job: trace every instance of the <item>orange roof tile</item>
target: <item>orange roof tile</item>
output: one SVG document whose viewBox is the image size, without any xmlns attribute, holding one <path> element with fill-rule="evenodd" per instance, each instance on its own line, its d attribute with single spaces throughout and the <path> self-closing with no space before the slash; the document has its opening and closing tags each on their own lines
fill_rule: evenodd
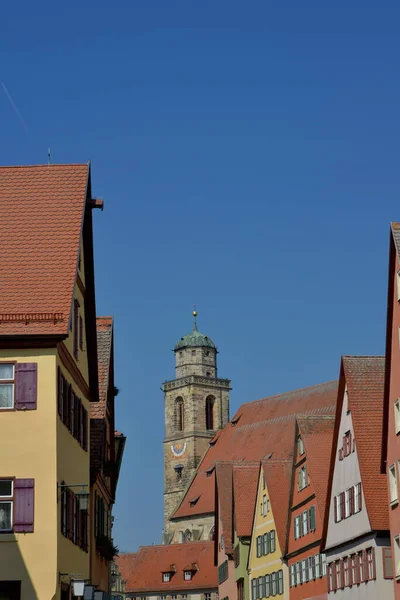
<svg viewBox="0 0 400 600">
<path fill-rule="evenodd" d="M 317 505 L 321 519 L 324 519 L 327 496 L 327 491 L 329 475 L 329 470 L 335 419 L 335 415 L 327 415 L 325 416 L 305 416 L 297 418 L 298 425 L 304 447 L 307 464 L 307 469 L 315 492 Z"/>
<path fill-rule="evenodd" d="M 203 541 L 180 544 L 158 545 L 141 547 L 136 554 L 122 554 L 115 559 L 122 577 L 126 582 L 126 591 L 130 593 L 159 592 L 161 594 L 176 591 L 211 589 L 217 589 L 218 585 L 217 569 L 214 563 L 214 541 Z M 188 564 L 196 564 L 197 570 L 192 570 L 192 579 L 187 582 L 184 578 L 184 571 Z M 162 572 L 174 570 L 170 582 L 162 582 Z"/>
<path fill-rule="evenodd" d="M 266 459 L 262 461 L 262 467 L 265 475 L 268 494 L 270 499 L 271 507 L 281 550 L 284 551 L 286 540 L 288 524 L 288 517 L 290 494 L 290 488 L 292 472 L 292 461 L 288 459 L 281 460 L 271 459 Z"/>
<path fill-rule="evenodd" d="M 260 466 L 258 462 L 243 464 L 234 464 L 233 469 L 234 511 L 234 518 L 236 534 L 239 537 L 245 537 L 251 535 L 254 514 L 256 501 Z"/>
<path fill-rule="evenodd" d="M 240 414 L 240 422 L 236 425 L 230 423 L 221 431 L 214 444 L 209 447 L 200 464 L 196 474 L 181 503 L 174 514 L 174 518 L 178 518 L 215 512 L 215 472 L 207 477 L 207 472 L 218 461 L 260 460 L 271 452 L 273 458 L 287 458 L 292 456 L 295 419 L 297 414 L 330 414 L 334 413 L 337 396 L 337 382 L 334 381 L 274 396 L 242 405 L 234 417 Z M 200 496 L 195 506 L 190 506 L 190 499 L 195 496 Z"/>
<path fill-rule="evenodd" d="M 73 165 L 51 165 L 0 167 L 0 230 L 1 248 L 0 279 L 2 283 L 0 325 L 0 335 L 57 334 L 67 334 L 78 259 L 79 245 L 89 178 L 89 164 Z"/>
<path fill-rule="evenodd" d="M 380 453 L 370 449 L 379 449 L 382 438 L 382 421 L 385 367 L 385 357 L 351 356 L 344 356 L 342 360 L 344 375 L 348 393 L 348 402 L 351 413 L 364 495 L 372 530 L 389 530 L 389 515 L 387 497 L 387 479 L 386 474 L 380 474 Z M 339 406 L 341 411 L 342 401 Z"/>
</svg>

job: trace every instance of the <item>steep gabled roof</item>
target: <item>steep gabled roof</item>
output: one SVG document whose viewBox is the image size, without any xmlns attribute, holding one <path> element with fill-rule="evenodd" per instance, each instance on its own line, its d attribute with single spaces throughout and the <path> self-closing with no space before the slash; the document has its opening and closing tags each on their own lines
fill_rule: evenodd
<svg viewBox="0 0 400 600">
<path fill-rule="evenodd" d="M 239 408 L 232 421 L 236 420 L 236 415 L 241 417 L 237 424 L 230 423 L 223 429 L 205 454 L 194 478 L 173 517 L 178 518 L 215 512 L 214 488 L 215 484 L 214 473 L 209 476 L 206 474 L 217 461 L 260 460 L 268 454 L 272 454 L 273 458 L 289 458 L 293 451 L 293 440 L 296 414 L 326 415 L 334 412 L 337 394 L 337 382 L 333 381 L 244 404 Z M 190 506 L 190 499 L 197 495 L 199 499 L 195 506 Z"/>
<path fill-rule="evenodd" d="M 379 450 L 382 439 L 382 413 L 384 401 L 385 358 L 377 356 L 342 356 L 341 364 L 334 433 L 330 464 L 330 474 L 328 488 L 328 499 L 332 491 L 332 481 L 337 455 L 339 439 L 338 438 L 340 427 L 345 390 L 347 385 L 348 403 L 351 414 L 364 496 L 371 527 L 375 531 L 384 531 L 389 529 L 389 520 L 387 496 L 387 475 L 380 472 L 380 455 Z M 326 540 L 329 511 L 329 502 L 327 502 L 323 538 L 323 544 Z"/>
<path fill-rule="evenodd" d="M 88 163 L 75 165 L 47 165 L 8 167 L 0 167 L 0 238 L 1 260 L 0 264 L 1 296 L 0 335 L 67 335 L 77 269 L 79 248 L 90 178 Z"/>
<path fill-rule="evenodd" d="M 216 462 L 216 485 L 219 507 L 219 511 L 222 527 L 222 532 L 224 540 L 224 549 L 226 554 L 231 554 L 233 551 L 233 543 L 234 539 L 233 532 L 233 462 Z"/>
<path fill-rule="evenodd" d="M 351 413 L 364 495 L 372 530 L 389 530 L 389 517 L 387 497 L 387 475 L 380 473 L 380 457 L 379 452 L 382 436 L 382 420 L 384 385 L 385 367 L 385 357 L 349 356 L 344 356 L 342 360 L 344 375 L 347 387 L 349 408 Z"/>
<path fill-rule="evenodd" d="M 393 322 L 394 300 L 395 271 L 396 267 L 396 257 L 400 263 L 400 222 L 391 222 L 390 227 L 389 252 L 388 281 L 387 312 L 386 325 L 385 371 L 384 392 L 383 415 L 383 421 L 381 447 L 381 465 L 380 463 L 381 474 L 386 473 L 387 448 L 390 402 L 390 387 L 392 363 L 392 338 Z"/>
<path fill-rule="evenodd" d="M 217 569 L 214 565 L 214 541 L 202 541 L 182 544 L 159 545 L 140 547 L 138 552 L 134 554 L 122 554 L 115 559 L 122 577 L 126 582 L 126 592 L 133 593 L 155 592 L 166 593 L 173 591 L 182 591 L 200 589 L 216 589 L 218 585 Z M 188 565 L 196 565 L 197 569 L 192 569 L 192 579 L 187 582 L 184 578 L 184 571 Z M 173 572 L 170 582 L 162 582 L 162 572 Z"/>
<path fill-rule="evenodd" d="M 252 526 L 255 508 L 260 467 L 259 462 L 253 462 L 255 463 L 235 464 L 233 468 L 234 512 L 234 528 L 238 537 L 244 537 L 251 536 Z"/>
<path fill-rule="evenodd" d="M 292 471 L 292 460 L 288 459 L 281 460 L 269 459 L 262 460 L 262 468 L 265 476 L 268 493 L 270 499 L 271 507 L 281 551 L 284 552 L 286 540 L 288 525 L 289 502 L 290 496 L 290 487 Z"/>
</svg>

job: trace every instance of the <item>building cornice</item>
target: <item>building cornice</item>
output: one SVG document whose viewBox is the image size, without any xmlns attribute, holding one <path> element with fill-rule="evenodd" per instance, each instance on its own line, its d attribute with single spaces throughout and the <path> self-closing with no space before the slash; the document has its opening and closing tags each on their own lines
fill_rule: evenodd
<svg viewBox="0 0 400 600">
<path fill-rule="evenodd" d="M 193 385 L 210 388 L 210 387 L 219 389 L 223 388 L 229 391 L 231 389 L 230 385 L 231 381 L 228 379 L 211 378 L 209 377 L 194 375 L 185 377 L 169 381 L 165 381 L 162 386 L 162 390 L 165 392 L 172 390 L 181 388 L 189 385 Z"/>
</svg>

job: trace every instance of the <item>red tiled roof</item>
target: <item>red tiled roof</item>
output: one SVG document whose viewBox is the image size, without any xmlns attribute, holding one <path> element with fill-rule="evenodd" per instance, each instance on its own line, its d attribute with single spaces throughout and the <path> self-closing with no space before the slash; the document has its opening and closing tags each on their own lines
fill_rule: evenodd
<svg viewBox="0 0 400 600">
<path fill-rule="evenodd" d="M 234 510 L 235 529 L 237 537 L 245 537 L 251 535 L 254 514 L 257 494 L 258 483 L 260 467 L 259 462 L 237 465 L 236 463 L 233 467 Z"/>
<path fill-rule="evenodd" d="M 1 260 L 0 264 L 1 296 L 0 335 L 67 334 L 78 259 L 79 245 L 89 177 L 89 164 L 73 165 L 48 165 L 9 167 L 0 167 L 0 238 Z M 58 319 L 54 320 L 54 313 L 58 313 Z"/>
<path fill-rule="evenodd" d="M 298 417 L 297 420 L 304 447 L 307 464 L 307 470 L 316 496 L 316 500 L 321 520 L 324 519 L 327 496 L 327 491 L 329 476 L 329 470 L 335 419 L 334 415 L 318 416 Z"/>
<path fill-rule="evenodd" d="M 222 532 L 224 539 L 224 548 L 226 554 L 231 554 L 233 550 L 234 535 L 233 534 L 233 512 L 233 466 L 232 462 L 216 462 L 216 484 L 219 506 L 219 514 L 222 526 Z"/>
<path fill-rule="evenodd" d="M 226 460 L 234 461 L 247 460 L 259 461 L 269 453 L 275 458 L 287 458 L 292 456 L 295 420 L 296 414 L 330 414 L 334 413 L 337 394 L 337 382 L 334 381 L 278 395 L 242 405 L 232 420 L 235 420 L 236 415 L 240 415 L 240 422 L 236 425 L 228 424 L 220 433 L 215 444 L 209 447 L 190 486 L 173 517 L 178 518 L 215 512 L 215 472 L 207 477 L 207 473 L 216 462 Z M 195 506 L 190 506 L 190 499 L 194 496 L 200 496 Z"/>
<path fill-rule="evenodd" d="M 214 565 L 214 541 L 202 541 L 180 544 L 162 545 L 141 547 L 137 553 L 133 554 L 121 555 L 115 560 L 123 578 L 126 582 L 126 592 L 133 593 L 152 592 L 169 593 L 173 591 L 181 591 L 199 589 L 216 589 L 218 585 L 217 569 Z M 191 581 L 184 581 L 184 571 L 188 564 L 195 564 L 198 569 L 193 571 Z M 162 573 L 171 570 L 171 564 L 176 569 L 169 582 L 162 583 Z"/>
<path fill-rule="evenodd" d="M 386 474 L 380 474 L 380 455 L 379 450 L 382 438 L 382 420 L 384 387 L 385 357 L 349 356 L 343 356 L 342 361 L 344 375 L 348 393 L 348 401 L 352 419 L 364 495 L 368 514 L 372 530 L 389 530 L 389 516 L 387 496 L 387 479 Z M 340 419 L 343 397 L 337 407 Z"/>
<path fill-rule="evenodd" d="M 275 524 L 281 551 L 284 552 L 286 540 L 288 524 L 288 517 L 290 494 L 290 488 L 292 472 L 292 461 L 288 459 L 282 460 L 266 459 L 262 461 L 262 466 L 266 480 L 266 485 L 270 500 L 272 512 Z"/>
</svg>

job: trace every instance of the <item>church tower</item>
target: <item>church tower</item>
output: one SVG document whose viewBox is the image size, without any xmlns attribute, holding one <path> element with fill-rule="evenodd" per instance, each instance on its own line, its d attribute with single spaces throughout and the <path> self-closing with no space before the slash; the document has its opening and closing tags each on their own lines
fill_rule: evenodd
<svg viewBox="0 0 400 600">
<path fill-rule="evenodd" d="M 170 529 L 169 520 L 177 507 L 193 477 L 202 458 L 216 432 L 224 427 L 229 422 L 229 400 L 230 380 L 217 378 L 217 348 L 209 337 L 200 333 L 197 328 L 197 312 L 193 311 L 194 323 L 192 332 L 180 339 L 174 348 L 175 358 L 175 380 L 164 382 L 163 387 L 165 399 L 164 478 L 164 530 L 166 539 Z"/>
</svg>

